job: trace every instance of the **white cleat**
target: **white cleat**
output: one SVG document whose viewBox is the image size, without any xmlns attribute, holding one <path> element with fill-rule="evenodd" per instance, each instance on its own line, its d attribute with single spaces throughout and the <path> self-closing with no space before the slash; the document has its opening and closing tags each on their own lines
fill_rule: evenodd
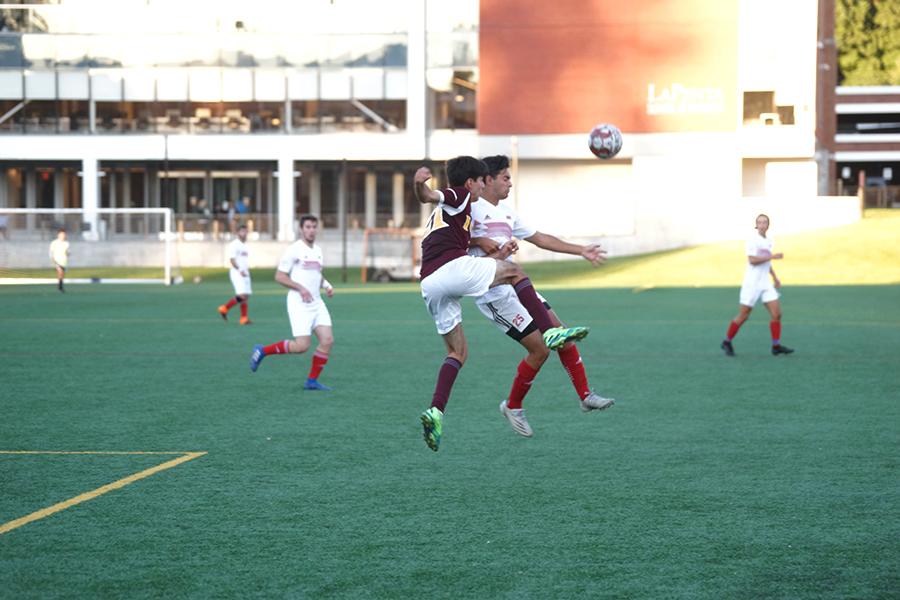
<svg viewBox="0 0 900 600">
<path fill-rule="evenodd" d="M 503 400 L 500 404 L 500 411 L 506 418 L 510 424 L 514 432 L 524 437 L 533 437 L 533 432 L 528 422 L 523 408 L 517 409 L 510 409 L 507 405 L 507 400 Z"/>
<path fill-rule="evenodd" d="M 604 410 L 614 405 L 615 401 L 610 398 L 605 398 L 591 391 L 589 395 L 584 398 L 580 403 L 582 412 L 590 412 L 596 410 Z"/>
</svg>

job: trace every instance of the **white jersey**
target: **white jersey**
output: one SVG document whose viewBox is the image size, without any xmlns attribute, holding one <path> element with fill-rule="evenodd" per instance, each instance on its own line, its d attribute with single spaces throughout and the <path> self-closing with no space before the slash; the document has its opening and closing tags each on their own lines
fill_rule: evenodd
<svg viewBox="0 0 900 600">
<path fill-rule="evenodd" d="M 56 239 L 50 244 L 50 248 L 49 250 L 51 259 L 58 265 L 65 268 L 67 265 L 68 258 L 69 242 L 60 239 Z"/>
<path fill-rule="evenodd" d="M 298 240 L 289 247 L 282 256 L 278 264 L 278 270 L 288 274 L 293 281 L 303 286 L 313 297 L 312 305 L 321 302 L 320 288 L 323 286 L 324 280 L 322 273 L 323 265 L 323 254 L 321 249 L 316 243 L 309 247 L 304 240 Z M 301 295 L 295 290 L 290 290 L 289 294 Z"/>
<path fill-rule="evenodd" d="M 525 239 L 534 235 L 538 231 L 524 222 L 512 206 L 501 200 L 496 206 L 485 200 L 481 200 L 472 204 L 471 215 L 473 223 L 471 231 L 471 238 L 487 237 L 502 245 L 514 238 Z M 468 251 L 471 256 L 484 256 L 485 252 L 480 248 L 471 246 Z M 506 259 L 512 261 L 511 256 Z"/>
<path fill-rule="evenodd" d="M 771 267 L 771 260 L 766 261 L 753 266 L 748 260 L 742 287 L 748 289 L 767 288 L 770 284 L 769 272 Z M 746 242 L 746 256 L 751 257 L 759 257 L 766 256 L 771 257 L 772 254 L 773 242 L 771 238 L 763 237 L 757 233 Z"/>
<path fill-rule="evenodd" d="M 229 261 L 233 260 L 235 262 L 231 264 L 231 269 L 240 272 L 249 273 L 249 254 L 247 244 L 236 238 L 228 245 L 228 255 Z M 234 264 L 238 265 L 236 270 Z"/>
</svg>

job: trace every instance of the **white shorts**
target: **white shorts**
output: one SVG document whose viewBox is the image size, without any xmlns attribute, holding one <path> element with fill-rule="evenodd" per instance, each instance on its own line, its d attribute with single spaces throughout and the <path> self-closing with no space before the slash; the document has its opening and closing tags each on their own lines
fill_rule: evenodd
<svg viewBox="0 0 900 600">
<path fill-rule="evenodd" d="M 747 306 L 753 308 L 760 299 L 763 303 L 767 303 L 779 299 L 780 295 L 771 283 L 769 285 L 762 287 L 755 286 L 751 287 L 742 286 L 740 293 L 740 297 L 739 301 L 741 305 Z"/>
<path fill-rule="evenodd" d="M 439 334 L 443 335 L 449 332 L 462 321 L 460 299 L 465 296 L 482 296 L 489 290 L 496 273 L 497 261 L 493 258 L 464 256 L 448 262 L 422 280 L 421 285 L 422 294 L 427 309 L 434 320 Z"/>
<path fill-rule="evenodd" d="M 516 340 L 520 340 L 531 331 L 526 331 L 534 319 L 521 303 L 512 285 L 500 285 L 490 289 L 486 294 L 476 298 L 476 305 L 483 314 L 497 325 L 500 330 Z"/>
<path fill-rule="evenodd" d="M 304 303 L 299 292 L 289 291 L 287 298 L 287 308 L 293 337 L 310 336 L 317 326 L 332 326 L 330 314 L 324 302 L 320 299 L 311 303 Z"/>
<path fill-rule="evenodd" d="M 247 294 L 248 295 L 252 294 L 251 279 L 249 274 L 245 277 L 241 276 L 239 271 L 232 268 L 229 271 L 230 278 L 236 294 L 237 295 Z"/>
</svg>

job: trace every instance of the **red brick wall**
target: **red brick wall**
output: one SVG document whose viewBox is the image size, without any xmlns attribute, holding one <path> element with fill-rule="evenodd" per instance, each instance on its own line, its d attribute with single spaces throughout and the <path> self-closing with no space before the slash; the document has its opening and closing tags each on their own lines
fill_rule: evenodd
<svg viewBox="0 0 900 600">
<path fill-rule="evenodd" d="M 536 134 L 588 132 L 597 122 L 613 122 L 626 132 L 687 131 L 728 131 L 736 129 L 736 92 L 738 0 L 482 0 L 480 6 L 480 76 L 478 96 L 478 130 L 483 134 Z M 655 84 L 657 98 L 676 84 L 691 89 L 694 100 L 685 106 L 683 94 L 667 107 L 701 109 L 697 102 L 721 108 L 703 113 L 647 114 L 648 84 Z"/>
</svg>

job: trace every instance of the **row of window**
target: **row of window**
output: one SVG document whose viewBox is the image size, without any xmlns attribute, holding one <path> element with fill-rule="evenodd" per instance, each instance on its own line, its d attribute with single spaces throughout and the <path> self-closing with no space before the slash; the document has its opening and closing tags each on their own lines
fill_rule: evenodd
<svg viewBox="0 0 900 600">
<path fill-rule="evenodd" d="M 277 180 L 273 167 L 254 165 L 230 166 L 235 171 L 214 171 L 209 168 L 171 166 L 167 172 L 158 165 L 151 167 L 131 167 L 101 164 L 100 193 L 100 208 L 135 208 L 161 206 L 174 209 L 180 230 L 224 234 L 229 231 L 235 219 L 255 221 L 255 230 L 263 237 L 275 237 L 277 233 Z M 370 221 L 377 227 L 420 227 L 423 217 L 422 205 L 415 198 L 410 184 L 417 165 L 350 165 L 344 170 L 337 164 L 298 164 L 295 182 L 295 215 L 312 211 L 313 196 L 318 197 L 320 218 L 325 228 L 338 228 L 342 176 L 346 192 L 346 221 L 349 229 L 361 229 Z M 82 208 L 80 167 L 59 165 L 50 167 L 13 167 L 0 170 L 0 206 L 11 208 Z M 375 184 L 374 214 L 366 218 L 367 179 L 374 174 Z M 395 212 L 394 200 L 398 176 L 401 182 L 402 210 Z M 109 233 L 140 233 L 118 227 Z M 135 217 L 133 228 L 140 228 L 140 220 Z"/>
<path fill-rule="evenodd" d="M 322 100 L 283 102 L 94 102 L 94 123 L 91 119 L 90 102 L 82 100 L 0 100 L 0 115 L 9 115 L 0 125 L 0 133 L 36 133 L 40 134 L 99 133 L 230 134 L 290 132 L 295 133 L 317 133 L 335 131 L 393 131 L 406 129 L 406 100 L 328 101 Z M 475 129 L 475 90 L 463 89 L 459 91 L 430 91 L 431 117 L 430 127 L 436 129 Z"/>
</svg>

